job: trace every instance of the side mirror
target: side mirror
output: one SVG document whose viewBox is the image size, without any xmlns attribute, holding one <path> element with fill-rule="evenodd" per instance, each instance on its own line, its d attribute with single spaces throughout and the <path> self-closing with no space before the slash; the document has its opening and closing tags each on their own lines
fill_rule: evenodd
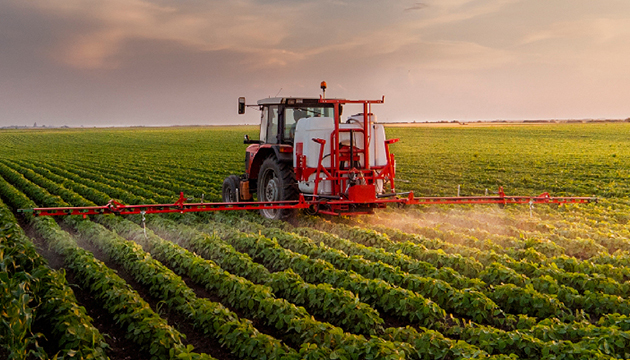
<svg viewBox="0 0 630 360">
<path fill-rule="evenodd" d="M 244 114 L 245 112 L 245 106 L 246 108 L 245 101 L 245 97 L 239 97 L 238 102 L 238 114 Z"/>
<path fill-rule="evenodd" d="M 262 144 L 262 141 L 258 140 L 251 140 L 248 135 L 244 135 L 244 139 L 243 143 L 246 144 Z"/>
</svg>

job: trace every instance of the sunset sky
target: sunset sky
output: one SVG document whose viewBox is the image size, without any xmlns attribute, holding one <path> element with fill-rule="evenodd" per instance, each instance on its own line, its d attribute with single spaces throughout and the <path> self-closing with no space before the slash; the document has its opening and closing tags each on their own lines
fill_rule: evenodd
<svg viewBox="0 0 630 360">
<path fill-rule="evenodd" d="M 258 112 L 251 108 L 245 116 L 237 116 L 237 97 L 245 96 L 249 104 L 267 96 L 320 96 L 319 82 L 327 80 L 329 97 L 378 99 L 385 94 L 386 102 L 373 108 L 380 121 L 402 121 L 630 118 L 630 0 L 427 0 L 422 2 L 394 0 L 237 0 L 233 1 L 101 0 L 0 0 L 0 125 L 106 126 L 258 123 Z"/>
</svg>

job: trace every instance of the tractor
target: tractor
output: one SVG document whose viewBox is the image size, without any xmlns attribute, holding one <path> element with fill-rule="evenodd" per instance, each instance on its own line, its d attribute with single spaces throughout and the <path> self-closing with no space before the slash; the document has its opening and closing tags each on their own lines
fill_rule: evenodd
<svg viewBox="0 0 630 360">
<path fill-rule="evenodd" d="M 384 126 L 376 122 L 371 110 L 371 104 L 381 104 L 385 100 L 361 100 L 327 99 L 323 95 L 318 98 L 276 97 L 259 100 L 256 105 L 261 112 L 261 120 L 259 140 L 252 140 L 245 134 L 244 143 L 249 145 L 245 152 L 245 173 L 239 176 L 233 175 L 226 178 L 222 187 L 222 202 L 235 202 L 252 201 L 255 193 L 258 202 L 281 204 L 286 201 L 297 201 L 302 196 L 309 204 L 307 211 L 311 213 L 348 214 L 371 213 L 374 208 L 386 206 L 379 199 L 396 195 L 394 186 L 395 168 L 394 156 L 389 152 L 389 145 L 399 140 L 386 140 Z M 271 219 L 285 219 L 293 215 L 297 208 L 279 208 L 271 206 L 260 209 L 261 216 Z M 363 112 L 342 118 L 343 110 L 345 104 L 358 104 L 363 106 Z M 245 113 L 245 98 L 239 98 L 239 114 Z M 322 82 L 321 87 L 325 95 L 326 83 Z"/>
</svg>

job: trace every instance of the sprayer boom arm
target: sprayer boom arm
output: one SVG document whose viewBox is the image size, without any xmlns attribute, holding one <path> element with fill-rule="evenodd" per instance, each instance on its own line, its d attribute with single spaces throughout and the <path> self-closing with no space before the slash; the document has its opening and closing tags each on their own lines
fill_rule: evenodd
<svg viewBox="0 0 630 360">
<path fill-rule="evenodd" d="M 412 201 L 411 198 L 407 204 L 531 204 L 560 204 L 597 202 L 597 197 L 552 197 L 546 192 L 534 197 L 524 196 L 506 196 L 502 187 L 499 187 L 498 196 L 491 196 L 437 197 L 414 197 Z"/>
<path fill-rule="evenodd" d="M 35 216 L 43 216 L 94 215 L 109 214 L 124 215 L 162 213 L 174 213 L 220 211 L 274 209 L 306 209 L 310 207 L 322 207 L 327 206 L 333 208 L 371 205 L 375 207 L 384 207 L 388 204 L 413 205 L 432 204 L 560 204 L 597 202 L 597 197 L 552 197 L 547 193 L 532 197 L 522 196 L 506 196 L 500 188 L 499 195 L 495 196 L 428 197 L 414 197 L 413 192 L 396 194 L 388 198 L 378 198 L 367 203 L 352 201 L 345 199 L 324 199 L 312 197 L 307 201 L 302 193 L 298 200 L 294 200 L 267 202 L 230 202 L 208 203 L 188 203 L 182 192 L 180 198 L 174 204 L 157 204 L 125 205 L 113 200 L 102 206 L 37 208 L 29 209 L 19 209 L 18 212 L 31 213 Z M 319 211 L 326 214 L 335 215 L 342 215 L 342 212 L 328 211 Z M 343 214 L 349 215 L 365 214 L 370 212 L 352 212 Z M 400 195 L 407 195 L 405 198 Z"/>
</svg>

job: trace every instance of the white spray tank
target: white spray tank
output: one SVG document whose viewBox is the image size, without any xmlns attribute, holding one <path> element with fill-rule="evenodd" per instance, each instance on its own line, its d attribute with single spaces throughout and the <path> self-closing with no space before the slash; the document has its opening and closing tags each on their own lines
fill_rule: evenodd
<svg viewBox="0 0 630 360">
<path fill-rule="evenodd" d="M 295 129 L 294 144 L 300 146 L 302 153 L 306 158 L 306 168 L 317 168 L 321 144 L 312 141 L 315 137 L 327 140 L 324 149 L 322 165 L 327 168 L 331 167 L 330 156 L 331 149 L 330 144 L 331 135 L 335 128 L 334 117 L 310 117 L 299 120 Z M 388 163 L 385 151 L 385 131 L 383 125 L 374 123 L 376 119 L 375 114 L 369 114 L 369 118 L 372 124 L 368 135 L 370 159 L 370 167 L 384 166 Z M 350 116 L 344 123 L 339 124 L 340 129 L 354 129 L 359 130 L 363 129 L 363 113 Z M 298 186 L 301 192 L 309 194 L 314 193 L 314 184 L 315 174 L 312 174 L 307 181 L 298 181 Z M 332 182 L 324 180 L 320 184 L 318 188 L 319 195 L 332 194 Z M 340 132 L 340 143 L 349 146 L 350 142 L 350 132 Z M 362 149 L 364 140 L 363 136 L 354 136 L 353 141 L 355 147 Z M 382 180 L 377 185 L 377 193 L 383 193 Z M 297 157 L 294 151 L 293 165 L 297 167 Z M 362 161 L 364 155 L 360 155 Z"/>
</svg>

